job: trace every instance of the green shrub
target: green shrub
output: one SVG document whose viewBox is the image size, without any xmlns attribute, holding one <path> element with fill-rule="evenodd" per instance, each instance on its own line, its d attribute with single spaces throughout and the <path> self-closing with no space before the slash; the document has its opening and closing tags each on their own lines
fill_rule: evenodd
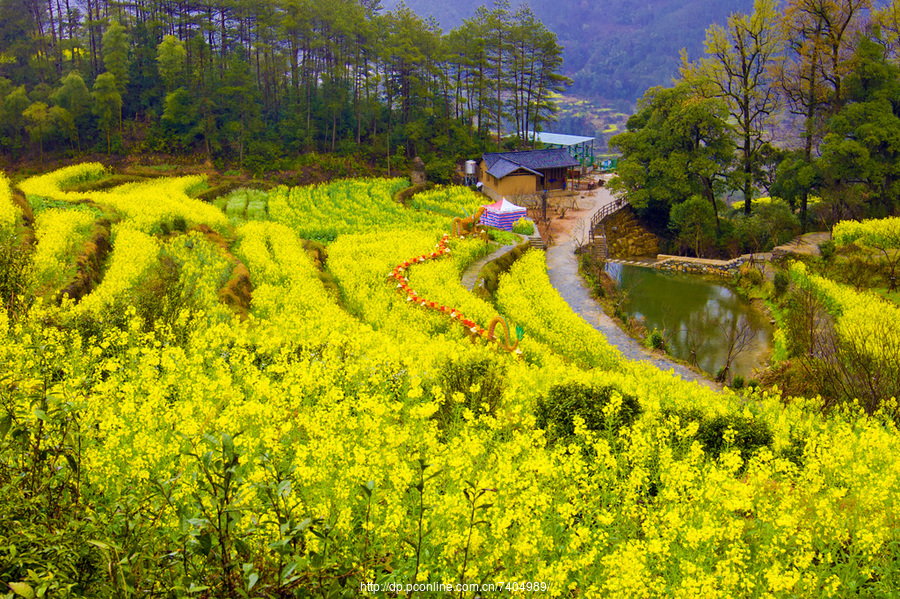
<svg viewBox="0 0 900 599">
<path fill-rule="evenodd" d="M 834 256 L 836 251 L 836 247 L 834 241 L 828 240 L 823 242 L 818 245 L 822 258 L 826 261 L 830 261 Z"/>
<path fill-rule="evenodd" d="M 515 233 L 522 235 L 533 235 L 535 230 L 533 222 L 525 218 L 521 218 L 514 223 L 512 231 Z"/>
<path fill-rule="evenodd" d="M 481 413 L 494 414 L 499 406 L 505 384 L 506 369 L 503 363 L 491 357 L 475 357 L 467 356 L 457 361 L 449 360 L 440 368 L 439 383 L 445 395 L 445 399 L 435 416 L 441 429 L 446 433 L 452 430 L 454 423 L 460 422 L 461 413 L 466 407 L 476 414 Z M 465 399 L 461 402 L 457 402 L 456 394 L 462 394 Z"/>
<path fill-rule="evenodd" d="M 745 385 L 745 380 L 743 376 L 739 375 L 735 375 L 733 379 L 731 387 L 735 389 L 742 389 Z"/>
<path fill-rule="evenodd" d="M 797 436 L 792 432 L 790 435 L 789 444 L 780 451 L 780 454 L 783 458 L 787 459 L 799 467 L 803 467 L 804 463 L 803 459 L 806 442 L 806 436 Z"/>
<path fill-rule="evenodd" d="M 785 272 L 780 270 L 775 273 L 773 282 L 776 296 L 781 296 L 787 291 L 789 284 L 790 280 L 789 275 Z"/>
<path fill-rule="evenodd" d="M 692 439 L 700 442 L 709 456 L 715 459 L 719 457 L 723 451 L 733 448 L 738 449 L 745 464 L 761 447 L 772 447 L 774 436 L 768 424 L 764 421 L 734 413 L 709 417 L 696 408 L 681 409 L 664 409 L 662 413 L 664 418 L 677 416 L 682 426 L 693 423 L 698 423 L 698 430 Z M 734 434 L 732 443 L 726 442 L 726 433 L 730 428 Z"/>
<path fill-rule="evenodd" d="M 763 281 L 763 276 L 760 270 L 751 266 L 745 266 L 741 268 L 741 277 L 752 286 L 759 286 Z"/>
<path fill-rule="evenodd" d="M 488 237 L 493 241 L 505 246 L 508 245 L 513 245 L 519 242 L 519 237 L 510 232 L 504 230 L 491 227 L 487 227 Z"/>
<path fill-rule="evenodd" d="M 722 452 L 733 447 L 739 449 L 742 459 L 746 462 L 761 447 L 771 447 L 773 440 L 773 435 L 767 423 L 763 421 L 734 414 L 719 416 L 702 421 L 695 438 L 702 443 L 706 452 L 716 459 Z M 734 432 L 734 439 L 732 445 L 726 442 L 725 433 L 731 428 Z"/>
<path fill-rule="evenodd" d="M 553 386 L 546 397 L 542 397 L 538 400 L 536 410 L 537 426 L 546 430 L 548 442 L 552 443 L 558 440 L 570 437 L 575 433 L 574 416 L 583 418 L 585 428 L 592 431 L 601 431 L 605 430 L 615 433 L 624 427 L 630 426 L 641 413 L 642 409 L 636 397 L 623 393 L 616 386 L 588 386 L 581 383 L 570 383 Z M 613 398 L 615 394 L 621 397 L 621 406 L 617 412 L 608 416 L 603 410 Z"/>
<path fill-rule="evenodd" d="M 665 350 L 666 344 L 665 339 L 661 331 L 656 328 L 654 328 L 652 332 L 648 335 L 647 339 L 647 343 L 650 348 L 661 350 Z"/>
</svg>

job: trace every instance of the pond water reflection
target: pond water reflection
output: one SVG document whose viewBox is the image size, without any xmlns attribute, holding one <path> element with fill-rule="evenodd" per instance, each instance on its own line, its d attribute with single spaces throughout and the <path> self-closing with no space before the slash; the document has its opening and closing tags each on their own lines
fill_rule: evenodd
<svg viewBox="0 0 900 599">
<path fill-rule="evenodd" d="M 656 328 L 663 332 L 669 353 L 679 358 L 695 364 L 706 372 L 714 375 L 728 360 L 729 346 L 739 347 L 743 341 L 747 345 L 732 361 L 730 372 L 748 378 L 755 367 L 763 367 L 771 352 L 774 329 L 765 315 L 751 307 L 749 303 L 728 288 L 694 275 L 686 275 L 623 264 L 607 263 L 607 271 L 627 295 L 623 307 L 626 314 L 642 320 L 649 332 Z"/>
</svg>

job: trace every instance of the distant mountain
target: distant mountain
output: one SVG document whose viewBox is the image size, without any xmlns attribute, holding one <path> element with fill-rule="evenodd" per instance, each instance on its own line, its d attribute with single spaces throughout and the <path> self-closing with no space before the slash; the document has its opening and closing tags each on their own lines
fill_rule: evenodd
<svg viewBox="0 0 900 599">
<path fill-rule="evenodd" d="M 752 0 L 569 0 L 533 0 L 530 4 L 535 13 L 557 37 L 564 47 L 565 73 L 575 81 L 570 94 L 596 98 L 611 103 L 632 105 L 649 87 L 669 84 L 677 72 L 680 50 L 685 47 L 692 58 L 700 56 L 706 28 L 713 22 L 724 23 L 730 13 L 752 11 Z M 486 4 L 490 9 L 493 4 L 475 0 L 407 0 L 406 5 L 424 19 L 433 16 L 445 31 L 459 26 L 463 19 L 471 18 L 479 5 Z M 399 0 L 383 0 L 384 10 L 391 10 L 399 4 Z M 512 1 L 512 10 L 521 3 Z"/>
</svg>

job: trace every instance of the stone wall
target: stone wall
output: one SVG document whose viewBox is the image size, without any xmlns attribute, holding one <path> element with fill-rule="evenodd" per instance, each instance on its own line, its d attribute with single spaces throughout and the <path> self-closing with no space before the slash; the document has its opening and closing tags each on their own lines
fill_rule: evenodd
<svg viewBox="0 0 900 599">
<path fill-rule="evenodd" d="M 694 274 L 724 276 L 731 276 L 738 272 L 739 267 L 743 264 L 750 261 L 752 255 L 746 254 L 728 261 L 693 258 L 659 254 L 657 258 L 657 262 L 652 266 L 659 269 Z"/>
<path fill-rule="evenodd" d="M 656 237 L 641 226 L 631 206 L 626 206 L 603 220 L 609 257 L 623 259 L 638 256 L 656 256 L 658 249 L 658 241 Z"/>
</svg>

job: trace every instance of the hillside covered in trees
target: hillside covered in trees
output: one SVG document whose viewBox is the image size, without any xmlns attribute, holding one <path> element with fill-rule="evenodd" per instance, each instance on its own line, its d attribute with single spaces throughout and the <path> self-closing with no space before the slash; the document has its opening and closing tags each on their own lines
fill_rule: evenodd
<svg viewBox="0 0 900 599">
<path fill-rule="evenodd" d="M 421 154 L 437 178 L 448 177 L 455 156 L 472 156 L 494 140 L 498 128 L 521 139 L 552 116 L 555 107 L 550 95 L 563 89 L 561 46 L 530 10 L 501 7 L 474 10 L 466 26 L 445 34 L 406 8 L 384 12 L 376 2 L 344 0 L 327 4 L 222 2 L 187 7 L 160 2 L 128 4 L 89 0 L 86 5 L 4 0 L 0 7 L 0 146 L 9 160 L 46 153 L 133 152 L 197 153 L 255 170 L 275 168 L 279 159 L 311 151 L 347 151 L 391 170 L 391 161 Z"/>
<path fill-rule="evenodd" d="M 615 186 L 656 227 L 682 229 L 669 219 L 677 213 L 684 221 L 684 234 L 695 239 L 693 253 L 716 252 L 713 247 L 731 236 L 722 220 L 726 196 L 740 201 L 741 217 L 733 226 L 749 228 L 751 215 L 761 210 L 754 199 L 771 196 L 783 201 L 783 214 L 790 219 L 797 210 L 802 228 L 829 229 L 840 220 L 890 216 L 900 214 L 900 173 L 895 140 L 900 133 L 900 5 L 896 2 L 874 11 L 870 0 L 821 1 L 799 0 L 758 0 L 752 13 L 731 15 L 724 26 L 712 25 L 707 32 L 704 55 L 694 62 L 684 59 L 675 87 L 649 89 L 624 131 L 610 142 L 623 153 Z M 773 214 L 752 226 L 761 232 L 774 226 Z M 693 202 L 690 215 L 684 214 L 686 203 Z M 749 239 L 758 236 L 749 230 L 743 232 Z"/>
<path fill-rule="evenodd" d="M 705 29 L 712 23 L 722 24 L 732 12 L 746 12 L 752 9 L 753 0 L 655 0 L 648 2 L 635 2 L 628 0 L 614 0 L 603 2 L 532 0 L 529 4 L 537 15 L 558 38 L 564 49 L 564 73 L 574 80 L 569 93 L 584 97 L 598 97 L 621 108 L 633 105 L 646 89 L 658 85 L 667 85 L 677 75 L 680 51 L 684 47 L 693 58 L 701 54 Z M 463 0 L 451 3 L 432 0 L 409 0 L 404 3 L 422 16 L 432 15 L 444 29 L 457 28 L 469 17 L 480 0 Z M 392 8 L 400 4 L 400 0 L 385 0 L 384 7 Z"/>
</svg>

